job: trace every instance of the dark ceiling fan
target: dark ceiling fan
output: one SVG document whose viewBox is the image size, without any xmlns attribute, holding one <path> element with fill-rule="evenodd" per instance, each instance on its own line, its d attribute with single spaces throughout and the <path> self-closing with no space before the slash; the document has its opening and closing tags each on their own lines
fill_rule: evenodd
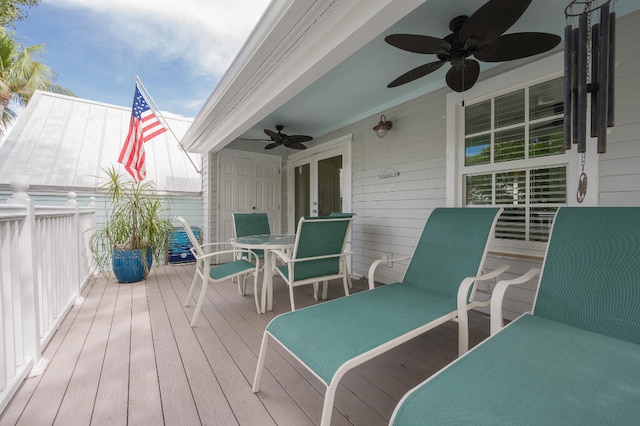
<svg viewBox="0 0 640 426">
<path fill-rule="evenodd" d="M 546 33 L 532 32 L 515 33 L 503 35 L 523 14 L 532 0 L 490 0 L 469 17 L 459 16 L 451 20 L 449 26 L 452 33 L 442 39 L 430 36 L 407 34 L 394 34 L 386 37 L 385 41 L 395 47 L 409 52 L 425 54 L 436 54 L 439 60 L 422 65 L 407 72 L 389 83 L 387 87 L 396 87 L 410 82 L 436 71 L 448 61 L 452 64 L 446 75 L 447 85 L 456 92 L 462 92 L 472 87 L 477 81 L 480 71 L 480 66 L 477 60 L 467 58 L 472 56 L 481 61 L 492 62 L 510 61 L 535 55 L 549 50 L 558 45 L 561 39 L 558 35 Z"/>
<path fill-rule="evenodd" d="M 313 140 L 312 136 L 300 135 L 286 135 L 280 131 L 285 127 L 279 124 L 274 127 L 276 127 L 277 132 L 268 129 L 264 129 L 264 132 L 270 139 L 245 139 L 248 140 L 266 140 L 272 142 L 265 146 L 265 149 L 272 149 L 280 145 L 283 145 L 288 148 L 303 150 L 307 147 L 301 143 Z"/>
</svg>

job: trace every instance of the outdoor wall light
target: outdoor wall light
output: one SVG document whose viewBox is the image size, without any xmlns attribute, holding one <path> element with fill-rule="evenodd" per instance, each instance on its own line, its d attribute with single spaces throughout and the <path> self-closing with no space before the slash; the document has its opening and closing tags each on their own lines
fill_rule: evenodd
<svg viewBox="0 0 640 426">
<path fill-rule="evenodd" d="M 384 138 L 389 130 L 392 128 L 392 123 L 391 121 L 387 121 L 385 115 L 381 115 L 380 121 L 379 122 L 373 129 L 379 138 Z"/>
</svg>

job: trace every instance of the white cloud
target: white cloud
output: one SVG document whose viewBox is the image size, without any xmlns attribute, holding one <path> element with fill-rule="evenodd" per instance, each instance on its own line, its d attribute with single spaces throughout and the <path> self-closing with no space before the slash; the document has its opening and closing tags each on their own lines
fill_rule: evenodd
<svg viewBox="0 0 640 426">
<path fill-rule="evenodd" d="M 89 10 L 99 17 L 105 30 L 131 51 L 144 54 L 153 53 L 165 60 L 183 60 L 192 72 L 199 75 L 222 75 L 235 57 L 270 1 L 268 0 L 182 0 L 178 2 L 174 0 L 107 0 L 103 1 L 89 0 L 43 0 L 43 3 L 56 7 L 79 8 Z"/>
</svg>

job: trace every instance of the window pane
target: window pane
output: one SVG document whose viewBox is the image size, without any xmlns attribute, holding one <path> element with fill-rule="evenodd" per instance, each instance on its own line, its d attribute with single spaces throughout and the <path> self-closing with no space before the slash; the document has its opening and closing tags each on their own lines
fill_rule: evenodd
<svg viewBox="0 0 640 426">
<path fill-rule="evenodd" d="M 525 95 L 524 88 L 515 92 L 511 93 L 495 98 L 495 127 L 498 128 L 524 122 L 525 114 L 525 104 L 524 106 Z"/>
<path fill-rule="evenodd" d="M 529 95 L 530 97 L 529 103 L 530 115 L 530 120 L 534 120 L 547 117 L 563 114 L 563 104 L 564 100 L 563 87 L 563 78 L 561 77 L 556 79 L 536 85 L 531 87 Z"/>
<path fill-rule="evenodd" d="M 530 125 L 529 144 L 529 154 L 530 158 L 537 157 L 560 154 L 564 153 L 563 132 L 563 120 L 559 119 L 542 123 Z"/>
<path fill-rule="evenodd" d="M 465 177 L 466 195 L 466 205 L 492 205 L 492 174 L 484 174 L 486 175 L 467 176 Z"/>
<path fill-rule="evenodd" d="M 507 204 L 524 204 L 526 200 L 526 174 L 524 170 L 511 172 L 499 173 L 496 174 L 496 204 L 500 205 Z"/>
<path fill-rule="evenodd" d="M 526 236 L 525 223 L 525 210 L 524 206 L 519 208 L 505 208 L 496 225 L 496 238 L 525 240 Z"/>
<path fill-rule="evenodd" d="M 472 137 L 467 137 L 465 140 L 465 166 L 469 166 L 481 164 L 486 164 L 490 163 L 490 134 L 483 135 Z"/>
<path fill-rule="evenodd" d="M 490 130 L 491 122 L 491 106 L 490 99 L 470 106 L 465 107 L 465 135 L 468 135 Z"/>
<path fill-rule="evenodd" d="M 530 199 L 530 203 L 535 204 L 566 204 L 566 167 L 555 167 L 550 168 L 531 170 L 530 175 L 530 188 L 531 194 Z"/>
<path fill-rule="evenodd" d="M 530 241 L 540 241 L 547 242 L 557 207 L 545 207 L 543 208 L 531 208 L 530 227 Z"/>
<path fill-rule="evenodd" d="M 499 162 L 524 159 L 524 127 L 508 130 L 495 133 L 495 144 L 494 161 Z"/>
</svg>

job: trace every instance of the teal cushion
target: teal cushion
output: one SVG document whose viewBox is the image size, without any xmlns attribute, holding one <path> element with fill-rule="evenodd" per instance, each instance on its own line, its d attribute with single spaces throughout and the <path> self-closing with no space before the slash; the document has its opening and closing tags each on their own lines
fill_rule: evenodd
<svg viewBox="0 0 640 426">
<path fill-rule="evenodd" d="M 220 280 L 245 272 L 250 272 L 255 269 L 255 265 L 254 265 L 246 260 L 242 259 L 241 260 L 237 260 L 227 263 L 214 266 L 210 268 L 210 275 L 212 279 L 216 280 Z"/>
<path fill-rule="evenodd" d="M 424 228 L 402 282 L 410 285 L 427 289 L 449 297 L 456 297 L 459 285 L 464 278 L 477 275 L 493 222 L 499 209 L 493 208 L 438 208 L 431 213 Z"/>
<path fill-rule="evenodd" d="M 384 286 L 281 315 L 272 320 L 266 329 L 327 383 L 329 383 L 338 368 L 345 362 L 352 358 L 445 315 L 456 309 L 456 300 L 422 289 L 397 283 Z"/>
<path fill-rule="evenodd" d="M 554 224 L 541 278 L 534 314 L 542 317 L 631 342 L 640 344 L 640 208 L 599 208 L 577 207 L 559 209 Z"/>
<path fill-rule="evenodd" d="M 410 394 L 398 410 L 394 425 L 466 425 L 640 425 L 640 346 L 527 314 L 444 370 Z"/>
<path fill-rule="evenodd" d="M 234 220 L 235 232 L 236 237 L 240 237 L 256 235 L 267 235 L 271 233 L 267 213 L 234 213 L 233 216 Z"/>
</svg>

